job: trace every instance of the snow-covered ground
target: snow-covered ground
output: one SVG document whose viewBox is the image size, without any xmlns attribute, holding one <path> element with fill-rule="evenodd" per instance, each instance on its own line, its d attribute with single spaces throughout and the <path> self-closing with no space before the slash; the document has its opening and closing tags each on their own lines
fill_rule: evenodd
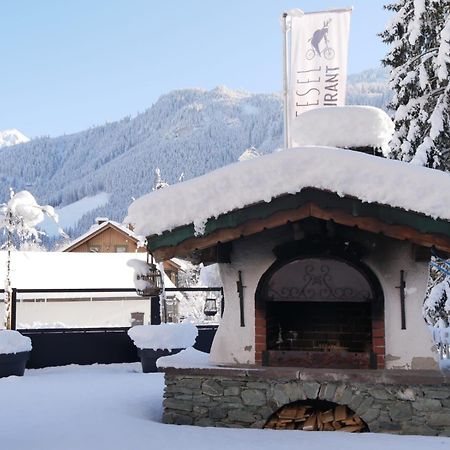
<svg viewBox="0 0 450 450">
<path fill-rule="evenodd" d="M 0 379 L 0 448 L 11 450 L 116 450 L 165 449 L 226 450 L 231 449 L 286 450 L 296 449 L 321 450 L 328 448 L 335 450 L 378 450 L 382 448 L 400 450 L 442 450 L 450 448 L 450 438 L 388 435 L 384 434 L 355 434 L 316 432 L 212 428 L 161 424 L 163 387 L 163 374 L 142 374 L 139 363 L 103 366 L 73 366 L 26 371 L 25 376 Z"/>
<path fill-rule="evenodd" d="M 73 203 L 67 205 L 61 208 L 55 208 L 59 218 L 58 226 L 49 219 L 45 219 L 39 228 L 45 232 L 48 236 L 59 236 L 58 227 L 60 227 L 64 230 L 75 227 L 80 218 L 85 214 L 108 203 L 111 195 L 105 192 L 102 192 L 92 196 L 85 197 Z"/>
</svg>

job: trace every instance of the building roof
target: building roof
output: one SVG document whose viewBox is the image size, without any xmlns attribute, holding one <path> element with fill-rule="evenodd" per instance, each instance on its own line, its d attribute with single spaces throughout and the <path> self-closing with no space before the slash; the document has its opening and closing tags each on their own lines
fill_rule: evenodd
<svg viewBox="0 0 450 450">
<path fill-rule="evenodd" d="M 142 238 L 127 227 L 117 222 L 105 218 L 105 220 L 99 224 L 96 224 L 90 227 L 90 229 L 85 233 L 61 248 L 60 251 L 65 252 L 69 252 L 75 248 L 101 233 L 103 231 L 108 228 L 113 228 L 117 231 L 123 234 L 129 238 L 137 244 L 139 241 L 143 240 Z"/>
<path fill-rule="evenodd" d="M 435 246 L 448 252 L 450 247 L 450 175 L 444 172 L 337 148 L 312 146 L 283 151 L 225 167 L 198 178 L 151 193 L 137 200 L 130 206 L 127 221 L 136 224 L 136 232 L 147 235 L 150 250 L 159 260 L 174 256 L 184 256 L 196 249 L 206 248 L 288 222 L 308 217 L 317 217 L 402 239 L 407 239 L 425 246 Z"/>
<path fill-rule="evenodd" d="M 134 270 L 126 265 L 130 259 L 138 259 L 146 261 L 146 253 L 90 253 L 36 252 L 13 251 L 11 258 L 11 281 L 12 287 L 20 289 L 70 289 L 83 288 L 87 289 L 110 288 L 134 288 Z M 5 278 L 6 262 L 6 251 L 1 251 L 0 256 L 0 277 Z"/>
<path fill-rule="evenodd" d="M 121 292 L 119 296 L 136 296 L 134 281 L 134 269 L 127 265 L 128 261 L 134 259 L 146 261 L 146 253 L 95 253 L 85 252 L 81 253 L 73 252 L 31 252 L 13 251 L 11 255 L 11 284 L 13 288 L 22 289 L 105 289 L 133 289 L 129 292 Z M 62 298 L 85 297 L 89 294 L 83 293 L 77 294 L 72 292 L 66 293 L 62 292 L 36 294 L 31 292 L 27 294 L 20 294 L 20 298 L 33 298 L 37 296 L 45 298 Z M 0 278 L 5 279 L 7 251 L 0 251 Z M 164 286 L 172 288 L 176 287 L 164 272 Z M 170 292 L 169 296 L 174 296 L 181 301 L 185 296 L 180 292 Z M 111 296 L 111 293 L 101 293 L 97 292 L 90 295 L 97 297 Z"/>
</svg>

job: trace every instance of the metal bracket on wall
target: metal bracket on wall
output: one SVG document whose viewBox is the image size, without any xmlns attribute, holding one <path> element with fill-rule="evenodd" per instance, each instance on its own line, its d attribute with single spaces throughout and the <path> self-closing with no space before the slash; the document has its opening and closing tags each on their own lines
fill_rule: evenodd
<svg viewBox="0 0 450 450">
<path fill-rule="evenodd" d="M 242 275 L 241 271 L 238 271 L 238 281 L 236 282 L 237 286 L 237 291 L 239 296 L 240 314 L 240 325 L 241 327 L 245 327 L 244 311 L 244 298 L 243 289 L 247 286 L 243 286 L 242 281 Z"/>
<path fill-rule="evenodd" d="M 406 321 L 405 300 L 405 289 L 406 285 L 405 278 L 404 270 L 400 270 L 400 286 L 395 287 L 400 290 L 400 296 L 401 318 L 401 329 L 404 330 L 406 329 Z"/>
</svg>

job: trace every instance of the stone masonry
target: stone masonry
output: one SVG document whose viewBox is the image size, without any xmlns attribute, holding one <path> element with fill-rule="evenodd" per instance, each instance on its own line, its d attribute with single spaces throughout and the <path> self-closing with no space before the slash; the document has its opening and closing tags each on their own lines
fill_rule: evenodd
<svg viewBox="0 0 450 450">
<path fill-rule="evenodd" d="M 262 428 L 270 416 L 282 406 L 300 400 L 325 400 L 347 406 L 366 422 L 371 432 L 406 434 L 450 436 L 450 379 L 435 371 L 353 370 L 300 369 L 288 368 L 233 369 L 167 369 L 165 374 L 164 413 L 163 419 L 165 423 L 205 426 Z"/>
</svg>

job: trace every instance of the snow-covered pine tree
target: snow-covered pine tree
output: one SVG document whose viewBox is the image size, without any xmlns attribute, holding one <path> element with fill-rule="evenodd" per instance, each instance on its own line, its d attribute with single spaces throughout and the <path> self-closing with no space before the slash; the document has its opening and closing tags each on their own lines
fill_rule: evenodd
<svg viewBox="0 0 450 450">
<path fill-rule="evenodd" d="M 9 201 L 0 205 L 0 228 L 2 228 L 7 236 L 6 242 L 3 246 L 7 251 L 5 280 L 4 281 L 5 302 L 4 324 L 6 329 L 11 329 L 12 323 L 12 302 L 11 267 L 11 253 L 14 248 L 13 236 L 14 236 L 21 242 L 40 242 L 40 235 L 45 234 L 37 230 L 35 226 L 43 221 L 46 215 L 57 223 L 59 218 L 51 205 L 39 205 L 32 194 L 27 191 L 23 191 L 16 193 L 10 188 L 10 197 Z M 63 229 L 59 229 L 59 232 L 64 235 Z"/>
<path fill-rule="evenodd" d="M 162 179 L 161 172 L 159 167 L 158 166 L 155 170 L 155 181 L 153 189 L 152 188 L 153 191 L 161 189 L 166 187 L 170 185 L 165 181 Z"/>
<path fill-rule="evenodd" d="M 395 131 L 391 144 L 391 157 L 421 165 L 450 171 L 450 88 L 448 80 L 450 69 L 450 2 L 441 0 L 399 0 L 384 7 L 394 12 L 395 16 L 381 36 L 384 42 L 390 45 L 390 50 L 382 63 L 391 69 L 390 86 L 395 92 L 389 107 L 394 113 Z"/>
<path fill-rule="evenodd" d="M 446 276 L 443 280 L 434 285 L 430 291 L 423 305 L 423 312 L 424 318 L 427 324 L 437 328 L 445 328 L 450 326 L 450 277 Z"/>
</svg>

